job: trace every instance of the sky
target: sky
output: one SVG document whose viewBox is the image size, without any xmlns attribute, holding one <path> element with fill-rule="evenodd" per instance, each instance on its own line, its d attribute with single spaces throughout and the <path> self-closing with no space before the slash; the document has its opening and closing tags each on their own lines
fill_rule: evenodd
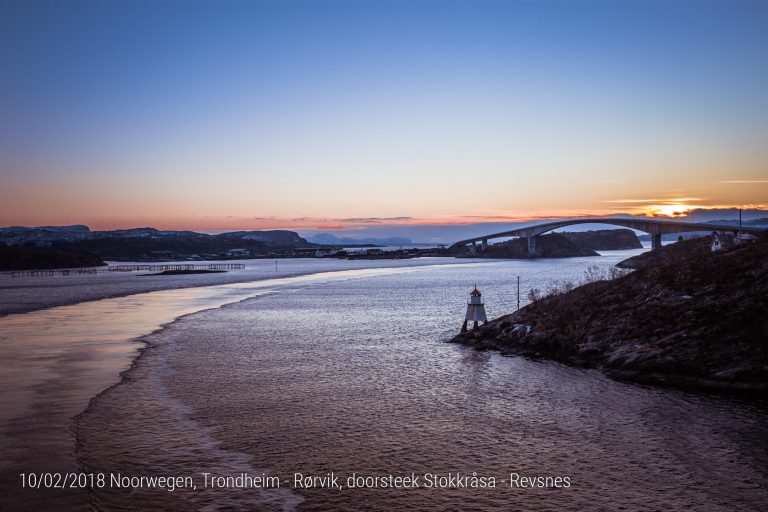
<svg viewBox="0 0 768 512">
<path fill-rule="evenodd" d="M 681 216 L 692 210 L 735 207 L 766 208 L 768 195 L 768 1 L 684 0 L 330 1 L 0 0 L 0 225 L 88 224 L 95 230 L 144 226 L 205 231 L 278 228 L 360 234 L 388 227 L 417 226 L 426 241 L 446 226 L 621 213 Z"/>
</svg>

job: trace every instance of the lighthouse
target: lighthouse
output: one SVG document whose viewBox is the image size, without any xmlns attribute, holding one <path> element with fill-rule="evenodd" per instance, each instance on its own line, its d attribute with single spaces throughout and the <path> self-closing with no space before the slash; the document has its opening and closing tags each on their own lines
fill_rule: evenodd
<svg viewBox="0 0 768 512">
<path fill-rule="evenodd" d="M 467 332 L 467 325 L 469 321 L 473 321 L 473 329 L 477 328 L 479 322 L 487 323 L 487 319 L 481 292 L 475 287 L 470 294 L 470 298 L 467 304 L 468 306 L 461 332 Z"/>
</svg>

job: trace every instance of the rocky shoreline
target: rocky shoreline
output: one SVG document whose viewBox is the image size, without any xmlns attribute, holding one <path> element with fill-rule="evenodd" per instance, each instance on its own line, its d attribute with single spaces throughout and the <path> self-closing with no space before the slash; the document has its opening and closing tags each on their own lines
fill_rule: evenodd
<svg viewBox="0 0 768 512">
<path fill-rule="evenodd" d="M 539 359 L 549 359 L 573 366 L 599 369 L 611 377 L 640 383 L 712 392 L 732 392 L 763 395 L 768 389 L 768 239 L 713 253 L 706 238 L 676 243 L 625 261 L 622 266 L 636 269 L 629 274 L 612 280 L 599 280 L 536 300 L 516 313 L 501 317 L 473 331 L 461 334 L 450 340 L 483 350 L 492 350 Z"/>
</svg>

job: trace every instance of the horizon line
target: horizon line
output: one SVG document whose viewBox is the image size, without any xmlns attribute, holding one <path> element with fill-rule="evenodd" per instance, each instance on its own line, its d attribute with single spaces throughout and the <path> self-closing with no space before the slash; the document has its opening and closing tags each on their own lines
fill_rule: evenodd
<svg viewBox="0 0 768 512">
<path fill-rule="evenodd" d="M 699 206 L 670 214 L 662 213 L 636 213 L 622 212 L 582 213 L 573 212 L 560 214 L 514 215 L 495 214 L 473 215 L 464 215 L 451 218 L 440 217 L 434 218 L 423 218 L 403 216 L 395 217 L 368 217 L 329 219 L 304 217 L 288 219 L 258 217 L 238 218 L 242 223 L 226 226 L 226 222 L 221 225 L 183 221 L 176 223 L 158 219 L 154 221 L 143 219 L 108 222 L 91 222 L 28 224 L 17 223 L 0 226 L 3 229 L 15 227 L 32 228 L 84 226 L 91 231 L 110 231 L 148 228 L 163 231 L 229 232 L 244 231 L 292 230 L 311 231 L 341 231 L 358 230 L 375 227 L 442 227 L 566 220 L 572 219 L 607 218 L 641 218 L 657 220 L 694 220 L 695 213 L 703 211 L 724 210 L 739 210 L 755 213 L 765 210 L 765 205 L 747 205 L 743 207 L 728 205 L 719 205 L 710 207 Z M 231 221 L 237 218 L 229 216 L 224 218 Z"/>
</svg>

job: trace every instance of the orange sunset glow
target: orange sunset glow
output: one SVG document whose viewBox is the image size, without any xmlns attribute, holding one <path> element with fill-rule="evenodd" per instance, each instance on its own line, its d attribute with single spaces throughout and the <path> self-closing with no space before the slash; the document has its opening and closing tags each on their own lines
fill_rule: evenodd
<svg viewBox="0 0 768 512">
<path fill-rule="evenodd" d="M 768 105 L 763 100 L 768 81 L 764 58 L 753 60 L 735 40 L 731 51 L 673 57 L 650 46 L 630 45 L 637 62 L 627 59 L 602 25 L 571 40 L 556 29 L 549 40 L 523 24 L 517 31 L 494 26 L 473 38 L 460 35 L 476 26 L 454 18 L 455 30 L 440 30 L 435 39 L 423 38 L 414 25 L 404 32 L 396 30 L 353 36 L 348 25 L 285 32 L 235 29 L 221 33 L 215 51 L 203 48 L 196 34 L 178 33 L 179 46 L 170 51 L 167 33 L 149 25 L 140 45 L 131 43 L 141 31 L 117 23 L 114 40 L 126 40 L 110 53 L 95 33 L 59 22 L 53 34 L 37 22 L 33 11 L 17 14 L 29 29 L 8 34 L 10 47 L 26 48 L 27 55 L 3 64 L 0 143 L 0 225 L 89 225 L 93 230 L 144 226 L 201 231 L 271 229 L 364 230 L 372 226 L 436 226 L 533 221 L 539 219 L 617 215 L 681 217 L 698 210 L 761 209 L 768 201 Z M 72 44 L 38 45 L 36 37 Z M 685 47 L 707 49 L 711 39 L 700 41 Z M 764 33 L 739 32 L 741 38 L 764 38 Z M 751 70 L 748 74 L 720 71 L 740 67 Z M 724 86 L 737 93 L 723 96 Z"/>
</svg>

